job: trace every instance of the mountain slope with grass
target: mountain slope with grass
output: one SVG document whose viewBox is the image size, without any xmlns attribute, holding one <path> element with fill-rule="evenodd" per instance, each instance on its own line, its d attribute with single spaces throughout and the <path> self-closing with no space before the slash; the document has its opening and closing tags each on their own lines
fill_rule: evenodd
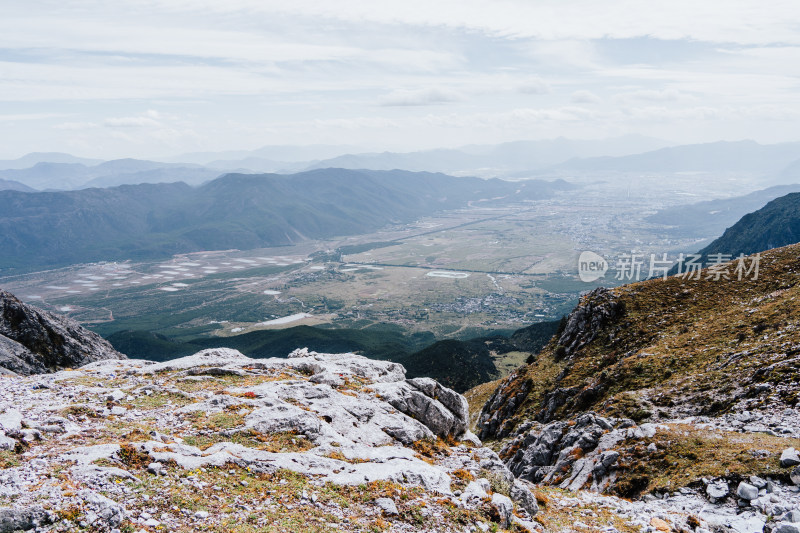
<svg viewBox="0 0 800 533">
<path fill-rule="evenodd" d="M 726 230 L 723 235 L 699 252 L 705 257 L 716 253 L 729 254 L 735 257 L 742 253 L 747 255 L 778 247 L 794 244 L 800 242 L 800 192 L 794 192 L 772 200 L 760 209 L 744 216 L 735 224 Z"/>
<path fill-rule="evenodd" d="M 800 480 L 800 470 L 780 458 L 800 445 L 800 358 L 800 244 L 762 252 L 757 277 L 723 279 L 707 269 L 698 281 L 673 277 L 646 281 L 613 289 L 597 289 L 586 295 L 568 318 L 562 329 L 532 363 L 500 382 L 483 407 L 477 425 L 481 438 L 491 439 L 514 474 L 529 481 L 574 490 L 585 488 L 635 498 L 649 493 L 664 497 L 701 498 L 714 509 L 750 513 L 724 531 L 750 531 L 754 523 L 776 528 L 787 508 L 773 505 Z M 767 486 L 765 479 L 774 484 L 775 499 L 758 491 Z"/>
</svg>

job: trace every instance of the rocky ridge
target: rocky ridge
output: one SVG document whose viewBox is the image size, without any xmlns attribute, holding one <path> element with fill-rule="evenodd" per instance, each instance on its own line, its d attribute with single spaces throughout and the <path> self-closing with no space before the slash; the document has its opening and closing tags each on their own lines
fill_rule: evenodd
<svg viewBox="0 0 800 533">
<path fill-rule="evenodd" d="M 673 277 L 589 292 L 569 316 L 564 327 L 537 359 L 499 383 L 480 413 L 476 425 L 478 435 L 490 443 L 518 479 L 577 493 L 582 500 L 602 501 L 606 494 L 636 499 L 630 506 L 617 506 L 617 511 L 660 507 L 662 513 L 651 531 L 780 532 L 800 531 L 800 470 L 793 461 L 800 442 L 800 381 L 797 374 L 800 339 L 798 284 L 800 277 L 800 245 L 795 245 L 762 253 L 758 279 L 739 279 L 704 270 L 698 280 Z"/>
<path fill-rule="evenodd" d="M 0 289 L 0 374 L 15 373 L 25 375 L 43 373 L 65 368 L 75 368 L 98 360 L 126 358 L 100 336 L 85 329 L 73 320 L 49 312 L 24 303 L 8 292 Z"/>
</svg>

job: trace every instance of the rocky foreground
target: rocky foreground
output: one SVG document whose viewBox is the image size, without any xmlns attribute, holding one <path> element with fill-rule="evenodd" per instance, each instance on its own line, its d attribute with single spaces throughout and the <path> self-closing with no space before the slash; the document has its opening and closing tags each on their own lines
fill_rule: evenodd
<svg viewBox="0 0 800 533">
<path fill-rule="evenodd" d="M 504 527 L 535 528 L 536 499 L 525 483 L 516 481 L 494 452 L 482 446 L 467 429 L 467 403 L 462 396 L 425 378 L 406 380 L 403 366 L 348 354 L 334 355 L 297 351 L 287 359 L 253 360 L 233 350 L 219 349 L 160 364 L 136 360 L 110 360 L 45 375 L 0 377 L 0 531 L 298 531 L 458 531 Z"/>
<path fill-rule="evenodd" d="M 523 470 L 517 479 L 494 451 L 484 447 L 467 429 L 467 404 L 463 397 L 429 379 L 406 379 L 403 366 L 348 354 L 320 354 L 298 350 L 287 359 L 252 360 L 233 350 L 218 349 L 163 363 L 128 360 L 99 361 L 78 369 L 33 376 L 0 376 L 0 531 L 236 531 L 525 531 L 666 531 L 680 523 L 698 531 L 722 531 L 706 519 L 714 514 L 736 518 L 736 495 L 710 503 L 706 495 L 683 491 L 632 501 L 584 490 L 577 491 L 531 484 L 539 476 Z M 797 494 L 777 480 L 753 481 L 758 497 L 769 505 L 774 497 L 786 512 L 798 503 Z M 602 420 L 595 418 L 569 432 L 544 429 L 539 440 L 556 433 L 585 439 Z M 631 425 L 626 431 L 653 433 L 653 427 Z M 521 427 L 520 438 L 530 438 Z"/>
</svg>

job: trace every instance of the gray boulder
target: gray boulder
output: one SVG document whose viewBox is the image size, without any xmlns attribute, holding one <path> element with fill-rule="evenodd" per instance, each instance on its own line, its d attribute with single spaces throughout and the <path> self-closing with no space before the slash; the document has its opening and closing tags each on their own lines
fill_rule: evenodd
<svg viewBox="0 0 800 533">
<path fill-rule="evenodd" d="M 382 512 L 388 516 L 395 516 L 399 514 L 398 509 L 394 501 L 389 498 L 379 498 L 375 500 L 375 505 L 382 510 Z"/>
<path fill-rule="evenodd" d="M 40 506 L 33 506 L 24 508 L 0 508 L 0 533 L 9 533 L 22 530 L 23 531 L 34 529 L 52 522 L 50 515 Z"/>
<path fill-rule="evenodd" d="M 800 465 L 800 455 L 795 448 L 786 448 L 782 453 L 780 459 L 780 465 L 785 468 Z"/>
<path fill-rule="evenodd" d="M 0 431 L 0 450 L 13 451 L 16 447 L 17 442 L 13 438 L 7 437 L 3 431 Z"/>
<path fill-rule="evenodd" d="M 26 375 L 50 372 L 65 368 L 79 367 L 95 361 L 110 359 L 125 359 L 124 355 L 118 352 L 100 336 L 87 330 L 71 319 L 48 312 L 26 304 L 4 290 L 0 290 L 0 366 L 18 374 Z"/>
<path fill-rule="evenodd" d="M 511 499 L 527 512 L 530 517 L 532 517 L 539 512 L 538 504 L 534 495 L 524 484 L 524 483 L 518 480 L 514 480 L 510 493 Z"/>
<path fill-rule="evenodd" d="M 758 488 L 748 483 L 740 482 L 737 488 L 737 496 L 745 500 L 751 501 L 758 498 Z"/>
<path fill-rule="evenodd" d="M 540 429 L 534 428 L 518 436 L 507 444 L 501 455 L 509 455 L 509 450 L 517 450 L 507 461 L 507 466 L 516 477 L 535 483 L 551 483 L 560 475 L 570 472 L 558 486 L 577 489 L 587 482 L 591 473 L 596 483 L 608 475 L 619 456 L 618 452 L 598 450 L 594 455 L 589 453 L 597 449 L 601 438 L 608 433 L 612 426 L 607 420 L 592 413 L 587 413 L 577 418 L 572 425 L 562 421 L 553 422 Z"/>
<path fill-rule="evenodd" d="M 377 383 L 373 387 L 384 400 L 399 411 L 422 423 L 436 435 L 441 437 L 452 436 L 461 436 L 466 432 L 469 422 L 468 405 L 464 397 L 452 390 L 442 386 L 437 382 L 428 378 L 409 379 L 404 382 L 384 383 Z"/>
<path fill-rule="evenodd" d="M 706 493 L 709 499 L 713 503 L 717 502 L 728 496 L 729 492 L 729 488 L 727 484 L 723 481 L 718 481 L 720 482 L 710 483 L 706 488 Z"/>
<path fill-rule="evenodd" d="M 492 494 L 491 505 L 497 512 L 500 519 L 499 523 L 502 528 L 508 528 L 511 522 L 511 518 L 513 514 L 513 503 L 510 498 L 498 493 Z"/>
<path fill-rule="evenodd" d="M 113 528 L 117 528 L 127 516 L 125 509 L 116 502 L 102 495 L 90 490 L 83 490 L 78 494 L 86 506 L 86 521 L 95 528 L 100 530 Z"/>
<path fill-rule="evenodd" d="M 790 478 L 792 482 L 796 485 L 800 485 L 800 465 L 794 467 L 790 474 Z"/>
</svg>

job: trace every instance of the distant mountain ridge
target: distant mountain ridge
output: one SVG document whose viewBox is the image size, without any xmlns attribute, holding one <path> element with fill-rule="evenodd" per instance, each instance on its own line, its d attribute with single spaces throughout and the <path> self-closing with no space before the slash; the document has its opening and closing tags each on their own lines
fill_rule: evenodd
<svg viewBox="0 0 800 533">
<path fill-rule="evenodd" d="M 570 172 L 680 172 L 703 171 L 728 171 L 761 173 L 778 175 L 787 166 L 800 159 L 800 143 L 785 143 L 770 145 L 762 145 L 750 140 L 733 142 L 721 141 L 720 142 L 666 147 L 653 151 L 619 157 L 576 158 L 556 166 L 554 170 Z"/>
<path fill-rule="evenodd" d="M 125 184 L 186 182 L 190 184 L 198 184 L 219 176 L 222 172 L 218 170 L 195 166 L 162 163 L 151 161 L 132 159 L 119 159 L 90 165 L 78 162 L 38 162 L 29 168 L 0 170 L 0 179 L 14 180 L 34 189 L 45 190 L 72 190 L 82 188 L 115 186 Z"/>
<path fill-rule="evenodd" d="M 17 181 L 0 179 L 0 190 L 13 190 L 25 192 L 34 192 L 35 190 Z"/>
<path fill-rule="evenodd" d="M 699 236 L 720 235 L 728 228 L 736 223 L 746 214 L 757 210 L 763 207 L 770 201 L 792 192 L 800 192 L 800 183 L 791 185 L 780 185 L 753 192 L 744 196 L 706 201 L 696 203 L 665 208 L 646 218 L 648 222 L 672 226 L 674 231 L 689 236 Z"/>
<path fill-rule="evenodd" d="M 724 234 L 698 253 L 706 257 L 712 254 L 729 254 L 735 257 L 741 254 L 748 255 L 793 244 L 800 242 L 800 192 L 794 192 L 773 200 L 762 208 L 743 217 L 735 224 L 726 230 Z"/>
<path fill-rule="evenodd" d="M 533 141 L 516 141 L 493 145 L 471 145 L 453 149 L 442 149 L 404 152 L 363 153 L 350 146 L 322 145 L 296 146 L 265 146 L 258 149 L 186 154 L 158 161 L 131 159 L 102 160 L 82 158 L 62 153 L 31 153 L 15 160 L 0 161 L 0 179 L 16 180 L 36 190 L 68 190 L 91 187 L 106 187 L 127 184 L 184 182 L 197 185 L 226 173 L 290 173 L 326 168 L 422 171 L 488 177 L 511 175 L 517 172 L 526 172 L 566 161 L 571 158 L 604 155 L 625 155 L 667 146 L 669 142 L 640 136 L 626 136 L 601 140 L 573 140 L 562 138 Z"/>
<path fill-rule="evenodd" d="M 39 163 L 45 162 L 67 164 L 82 164 L 88 166 L 92 166 L 102 163 L 103 159 L 96 159 L 77 157 L 70 154 L 55 152 L 33 152 L 16 159 L 10 160 L 0 160 L 0 170 L 17 169 L 23 169 L 31 167 Z"/>
<path fill-rule="evenodd" d="M 578 157 L 587 157 L 603 155 L 620 156 L 668 146 L 667 141 L 639 136 L 627 136 L 618 138 L 599 140 L 576 140 L 561 138 L 542 140 L 509 142 L 495 145 L 472 145 L 451 149 L 440 149 L 420 151 L 346 154 L 317 162 L 308 168 L 337 167 L 355 169 L 429 171 L 461 174 L 503 176 L 518 172 L 539 170 Z"/>
<path fill-rule="evenodd" d="M 195 189 L 183 183 L 128 185 L 104 189 L 31 193 L 0 191 L 0 269 L 42 267 L 104 260 L 160 258 L 186 252 L 235 248 L 244 249 L 290 244 L 309 239 L 361 233 L 379 228 L 389 223 L 409 222 L 422 215 L 466 205 L 469 201 L 508 196 L 521 200 L 542 198 L 569 187 L 565 182 L 539 182 L 517 183 L 425 173 L 361 171 L 326 169 L 291 175 L 257 175 L 229 174 Z"/>
</svg>

